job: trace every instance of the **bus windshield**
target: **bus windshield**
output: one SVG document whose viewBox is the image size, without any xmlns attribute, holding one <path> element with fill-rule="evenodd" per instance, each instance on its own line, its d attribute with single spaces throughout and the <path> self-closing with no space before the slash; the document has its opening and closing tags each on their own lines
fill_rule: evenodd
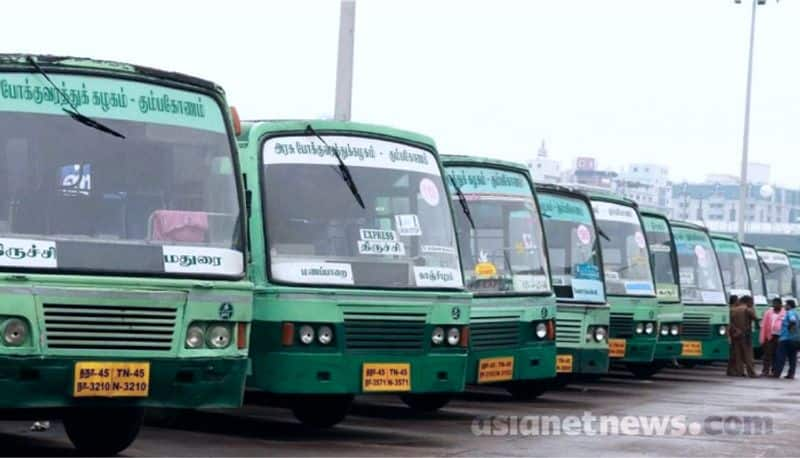
<svg viewBox="0 0 800 458">
<path fill-rule="evenodd" d="M 605 292 L 601 274 L 602 270 L 600 263 L 598 240 L 589 205 L 583 200 L 559 194 L 551 194 L 541 190 L 538 195 L 547 240 L 553 287 L 558 299 L 568 301 L 598 303 L 605 303 Z"/>
<path fill-rule="evenodd" d="M 452 207 L 455 215 L 463 272 L 467 288 L 477 293 L 550 293 L 545 249 L 541 223 L 531 185 L 525 174 L 484 167 L 465 166 L 461 167 L 446 167 L 447 180 L 453 198 Z M 463 195 L 472 223 L 462 207 L 457 193 L 456 185 Z"/>
<path fill-rule="evenodd" d="M 453 222 L 437 159 L 431 151 L 397 142 L 352 135 L 322 135 L 322 139 L 307 135 L 272 137 L 263 144 L 263 189 L 264 213 L 272 280 L 283 283 L 392 288 L 463 288 Z M 335 153 L 343 160 L 353 182 L 347 183 Z M 357 195 L 361 197 L 364 207 L 358 202 Z"/>
<path fill-rule="evenodd" d="M 646 234 L 650 249 L 651 262 L 653 267 L 657 291 L 657 296 L 662 300 L 679 300 L 679 289 L 677 275 L 673 261 L 673 255 L 672 250 L 673 242 L 667 220 L 664 218 L 652 216 L 642 216 Z"/>
<path fill-rule="evenodd" d="M 742 251 L 739 244 L 733 241 L 714 238 L 713 243 L 716 251 L 723 277 L 724 285 L 725 289 L 730 293 L 738 296 L 747 295 L 752 295 L 746 262 Z"/>
<path fill-rule="evenodd" d="M 130 80 L 59 74 L 51 75 L 61 92 L 55 90 L 40 74 L 0 73 L 0 269 L 46 269 L 98 274 L 104 273 L 242 276 L 243 266 L 240 231 L 241 213 L 229 134 L 220 104 L 208 95 Z M 124 135 L 123 139 L 76 121 L 63 110 L 66 96 L 83 114 Z"/>
<path fill-rule="evenodd" d="M 763 263 L 767 294 L 770 297 L 783 297 L 792 295 L 792 288 L 793 274 L 788 256 L 783 253 L 769 251 L 759 250 L 758 254 Z"/>
<path fill-rule="evenodd" d="M 641 223 L 637 212 L 633 207 L 604 201 L 593 201 L 592 205 L 598 226 L 605 274 L 605 284 L 608 295 L 653 296 L 655 294 L 647 244 Z"/>
<path fill-rule="evenodd" d="M 742 246 L 746 264 L 748 269 L 750 281 L 750 289 L 753 293 L 754 298 L 763 298 L 766 296 L 762 274 L 762 269 L 758 259 L 758 254 L 754 248 L 747 246 Z"/>
<path fill-rule="evenodd" d="M 679 265 L 679 278 L 682 297 L 685 303 L 692 304 L 726 305 L 727 302 L 717 259 L 710 237 L 703 230 L 681 227 L 673 227 L 673 233 L 675 238 Z"/>
</svg>

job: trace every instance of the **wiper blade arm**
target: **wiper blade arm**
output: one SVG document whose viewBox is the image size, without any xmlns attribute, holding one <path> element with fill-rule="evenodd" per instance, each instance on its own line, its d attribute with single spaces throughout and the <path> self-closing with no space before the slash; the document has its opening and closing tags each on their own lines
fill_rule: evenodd
<svg viewBox="0 0 800 458">
<path fill-rule="evenodd" d="M 611 242 L 611 240 L 601 228 L 597 227 L 597 233 L 608 242 Z"/>
<path fill-rule="evenodd" d="M 26 60 L 39 74 L 43 76 L 48 83 L 55 89 L 64 101 L 68 104 L 70 108 L 62 108 L 71 118 L 85 125 L 116 137 L 124 139 L 126 138 L 123 134 L 91 118 L 80 113 L 78 109 L 74 104 L 54 82 L 48 75 L 31 56 L 27 56 Z"/>
<path fill-rule="evenodd" d="M 339 153 L 337 148 L 331 148 L 327 143 L 313 128 L 309 123 L 306 127 L 306 133 L 317 137 L 328 149 L 332 151 L 338 162 L 338 170 L 341 177 L 348 187 L 355 199 L 362 209 L 366 208 L 363 200 L 353 179 L 348 167 L 344 162 Z"/>
<path fill-rule="evenodd" d="M 450 176 L 450 180 L 456 192 L 456 194 L 463 212 L 467 219 L 473 229 L 475 229 L 475 224 L 471 214 L 471 212 L 466 201 L 466 198 L 461 189 L 456 182 L 454 178 Z"/>
</svg>

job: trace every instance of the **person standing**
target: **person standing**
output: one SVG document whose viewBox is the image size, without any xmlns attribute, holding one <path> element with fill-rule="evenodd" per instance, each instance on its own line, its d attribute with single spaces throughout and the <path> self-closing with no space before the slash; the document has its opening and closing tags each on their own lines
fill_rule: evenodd
<svg viewBox="0 0 800 458">
<path fill-rule="evenodd" d="M 753 323 L 756 319 L 752 297 L 746 295 L 741 297 L 738 304 L 731 310 L 730 331 L 730 338 L 736 360 L 734 368 L 734 375 L 739 376 L 746 374 L 749 377 L 756 377 L 753 360 L 752 343 L 752 331 Z"/>
<path fill-rule="evenodd" d="M 762 357 L 762 376 L 768 376 L 772 374 L 781 330 L 782 321 L 785 314 L 780 296 L 772 299 L 772 307 L 765 312 L 761 322 L 759 341 L 762 347 L 763 356 Z"/>
<path fill-rule="evenodd" d="M 742 376 L 742 371 L 737 369 L 738 363 L 734 349 L 732 339 L 730 331 L 728 334 L 729 348 L 729 357 L 727 369 L 727 376 Z M 738 296 L 733 294 L 729 296 L 729 312 L 732 316 L 733 309 L 739 302 Z"/>
<path fill-rule="evenodd" d="M 800 323 L 800 318 L 795 309 L 796 305 L 793 300 L 787 300 L 785 315 L 782 322 L 777 354 L 774 365 L 773 377 L 777 378 L 781 376 L 787 357 L 789 361 L 789 370 L 785 378 L 790 379 L 794 379 L 797 360 L 797 355 L 798 351 L 796 337 Z"/>
</svg>

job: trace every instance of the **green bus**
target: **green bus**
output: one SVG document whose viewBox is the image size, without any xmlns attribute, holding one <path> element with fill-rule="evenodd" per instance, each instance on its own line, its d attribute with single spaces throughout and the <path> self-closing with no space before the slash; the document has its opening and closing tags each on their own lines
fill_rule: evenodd
<svg viewBox="0 0 800 458">
<path fill-rule="evenodd" d="M 623 363 L 636 375 L 641 366 L 653 363 L 657 344 L 659 304 L 656 294 L 649 250 L 642 220 L 636 203 L 632 200 L 601 190 L 588 189 L 587 194 L 590 199 L 597 224 L 604 269 L 604 280 L 606 292 L 610 305 L 609 356 L 612 360 Z"/>
<path fill-rule="evenodd" d="M 450 198 L 432 138 L 386 127 L 347 122 L 294 120 L 245 123 L 239 145 L 251 209 L 252 262 L 249 271 L 255 284 L 254 315 L 251 348 L 252 373 L 247 386 L 286 400 L 300 422 L 319 427 L 333 426 L 347 415 L 355 394 L 399 393 L 405 403 L 416 409 L 432 411 L 444 406 L 452 395 L 464 389 L 468 347 L 471 293 L 464 290 Z"/>
<path fill-rule="evenodd" d="M 609 306 L 606 300 L 603 278 L 603 262 L 594 217 L 589 199 L 583 194 L 558 185 L 539 184 L 536 189 L 544 224 L 553 286 L 557 299 L 556 326 L 557 370 L 560 380 L 568 381 L 572 378 L 586 376 L 591 377 L 607 373 L 609 364 L 608 342 L 609 324 Z"/>
<path fill-rule="evenodd" d="M 686 222 L 672 221 L 672 225 L 678 258 L 679 276 L 682 300 L 685 306 L 682 330 L 682 347 L 681 360 L 688 367 L 700 362 L 727 361 L 729 354 L 729 346 L 727 332 L 729 321 L 729 309 L 718 258 L 708 231 L 705 227 Z"/>
<path fill-rule="evenodd" d="M 749 271 L 743 249 L 737 239 L 724 234 L 712 233 L 711 235 L 713 244 L 719 263 L 722 274 L 724 287 L 728 297 L 734 295 L 738 297 L 747 296 L 753 296 Z"/>
<path fill-rule="evenodd" d="M 656 291 L 659 303 L 658 319 L 659 323 L 659 331 L 654 363 L 650 365 L 640 365 L 639 370 L 643 377 L 655 374 L 659 370 L 671 363 L 680 356 L 682 351 L 681 336 L 684 308 L 680 294 L 677 252 L 670 222 L 663 214 L 650 211 L 641 211 L 645 227 L 645 233 L 649 244 L 656 285 Z"/>
<path fill-rule="evenodd" d="M 756 353 L 760 353 L 760 343 L 759 339 L 760 327 L 760 322 L 768 306 L 766 289 L 763 266 L 754 245 L 743 243 L 741 244 L 747 266 L 750 282 L 750 289 L 753 294 L 755 310 L 757 316 L 757 320 L 754 324 L 753 341 L 753 347 Z"/>
<path fill-rule="evenodd" d="M 0 54 L 0 224 L 0 406 L 4 418 L 62 418 L 67 435 L 82 454 L 114 454 L 129 446 L 139 431 L 145 407 L 171 408 L 240 407 L 246 378 L 249 324 L 252 317 L 253 285 L 245 277 L 246 232 L 243 188 L 239 176 L 233 122 L 222 89 L 211 82 L 180 74 L 126 64 L 80 58 Z"/>
<path fill-rule="evenodd" d="M 788 254 L 793 275 L 792 286 L 793 295 L 795 298 L 800 297 L 800 252 L 788 251 Z"/>
<path fill-rule="evenodd" d="M 546 247 L 540 213 L 529 172 L 524 165 L 490 159 L 443 155 L 441 159 L 444 166 L 450 191 L 465 285 L 473 294 L 470 316 L 470 341 L 466 378 L 468 384 L 501 384 L 517 399 L 532 399 L 543 393 L 556 373 L 555 317 L 556 305 L 550 282 Z"/>
<path fill-rule="evenodd" d="M 788 252 L 784 249 L 767 247 L 758 247 L 757 252 L 760 259 L 764 275 L 768 300 L 771 301 L 775 298 L 781 298 L 784 303 L 787 299 L 792 299 L 796 300 L 795 296 L 794 281 L 794 274 Z"/>
</svg>

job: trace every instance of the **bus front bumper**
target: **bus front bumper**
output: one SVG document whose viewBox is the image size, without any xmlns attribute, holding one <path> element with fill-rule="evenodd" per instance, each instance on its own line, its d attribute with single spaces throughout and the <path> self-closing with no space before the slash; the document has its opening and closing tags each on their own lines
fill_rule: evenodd
<svg viewBox="0 0 800 458">
<path fill-rule="evenodd" d="M 377 392 L 362 390 L 362 373 L 365 364 L 410 364 L 410 389 L 403 391 L 382 391 L 378 393 L 456 393 L 464 390 L 464 378 L 467 360 L 466 353 L 421 353 L 417 354 L 383 353 L 377 351 L 363 354 L 334 352 L 326 353 L 285 352 L 272 352 L 255 355 L 251 352 L 253 372 L 247 383 L 248 388 L 284 395 L 300 394 L 307 395 L 346 394 L 372 394 Z"/>
<path fill-rule="evenodd" d="M 612 340 L 625 340 L 624 355 L 619 357 L 611 356 L 612 361 L 626 363 L 648 363 L 654 360 L 657 343 L 656 336 L 646 337 L 638 336 L 640 337 L 631 337 L 624 339 L 610 338 L 610 345 Z"/>
<path fill-rule="evenodd" d="M 570 356 L 572 360 L 571 371 L 566 370 L 559 372 L 559 375 L 582 374 L 604 374 L 608 372 L 609 364 L 609 354 L 607 349 L 571 348 L 558 348 L 557 353 L 559 357 Z"/>
<path fill-rule="evenodd" d="M 556 376 L 556 346 L 554 341 L 532 342 L 524 346 L 515 348 L 470 351 L 467 365 L 466 384 L 476 384 L 515 381 L 550 379 Z M 481 380 L 479 375 L 481 362 L 490 364 L 502 360 L 507 361 L 513 357 L 513 375 L 509 378 L 504 376 L 502 381 L 489 376 L 487 380 Z"/>
<path fill-rule="evenodd" d="M 111 407 L 133 406 L 167 408 L 237 408 L 242 402 L 248 362 L 246 358 L 148 359 L 132 358 L 13 357 L 0 357 L 0 408 L 6 409 L 27 408 Z M 93 361 L 137 363 L 150 362 L 147 396 L 125 397 L 76 397 L 73 392 L 76 363 Z"/>
<path fill-rule="evenodd" d="M 654 359 L 657 360 L 665 360 L 670 361 L 681 356 L 682 350 L 682 344 L 679 338 L 675 337 L 674 340 L 659 340 L 657 343 Z"/>
<path fill-rule="evenodd" d="M 695 361 L 727 361 L 729 357 L 729 343 L 726 336 L 722 336 L 699 341 L 701 345 L 700 351 L 688 354 L 685 352 L 681 354 L 680 359 Z"/>
</svg>

